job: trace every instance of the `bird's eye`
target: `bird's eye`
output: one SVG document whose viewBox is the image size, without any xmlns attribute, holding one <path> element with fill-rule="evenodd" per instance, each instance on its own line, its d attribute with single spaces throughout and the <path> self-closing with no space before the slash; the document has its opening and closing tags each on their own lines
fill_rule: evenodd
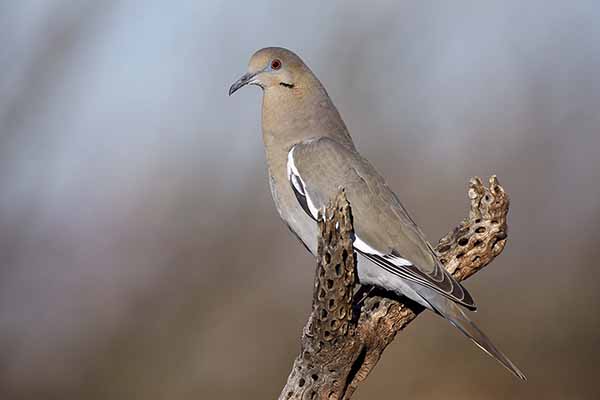
<svg viewBox="0 0 600 400">
<path fill-rule="evenodd" d="M 279 70 L 281 68 L 282 64 L 280 60 L 276 59 L 275 59 L 271 61 L 271 69 L 274 70 Z"/>
</svg>

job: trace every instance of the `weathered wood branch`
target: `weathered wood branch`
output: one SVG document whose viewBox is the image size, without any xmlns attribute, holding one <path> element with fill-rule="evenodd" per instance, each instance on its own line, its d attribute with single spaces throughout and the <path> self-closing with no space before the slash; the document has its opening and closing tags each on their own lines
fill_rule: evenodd
<svg viewBox="0 0 600 400">
<path fill-rule="evenodd" d="M 312 311 L 303 330 L 301 352 L 295 361 L 287 382 L 279 397 L 280 400 L 297 399 L 324 400 L 349 399 L 362 381 L 367 377 L 397 333 L 413 321 L 423 308 L 410 300 L 374 290 L 364 297 L 355 293 L 356 281 L 356 257 L 352 247 L 352 236 L 353 232 L 351 210 L 343 190 L 331 202 L 319 220 L 320 234 Z M 507 238 L 507 225 L 506 221 L 509 205 L 508 197 L 494 175 L 489 180 L 489 187 L 485 187 L 479 178 L 471 179 L 468 193 L 471 204 L 469 216 L 439 241 L 436 250 L 446 269 L 459 281 L 464 280 L 490 263 L 504 248 Z"/>
</svg>

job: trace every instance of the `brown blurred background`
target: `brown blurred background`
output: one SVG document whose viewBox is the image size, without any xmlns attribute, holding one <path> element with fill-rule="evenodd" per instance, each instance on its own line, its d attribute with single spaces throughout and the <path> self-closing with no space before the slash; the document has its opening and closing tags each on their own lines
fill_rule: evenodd
<svg viewBox="0 0 600 400">
<path fill-rule="evenodd" d="M 600 399 L 597 379 L 600 361 L 600 247 L 600 3 L 596 1 L 382 1 L 368 7 L 359 1 L 314 2 L 250 1 L 102 1 L 32 0 L 0 2 L 0 399 L 276 399 L 299 347 L 299 335 L 309 310 L 314 262 L 279 220 L 269 195 L 260 132 L 260 92 L 252 87 L 229 99 L 226 92 L 257 48 L 280 44 L 298 52 L 324 82 L 362 151 L 386 177 L 433 242 L 467 214 L 466 183 L 470 176 L 496 173 L 512 199 L 508 248 L 492 266 L 466 283 L 481 307 L 475 318 L 529 376 L 529 383 L 520 383 L 439 318 L 426 314 L 399 336 L 355 398 L 470 399 Z"/>
</svg>

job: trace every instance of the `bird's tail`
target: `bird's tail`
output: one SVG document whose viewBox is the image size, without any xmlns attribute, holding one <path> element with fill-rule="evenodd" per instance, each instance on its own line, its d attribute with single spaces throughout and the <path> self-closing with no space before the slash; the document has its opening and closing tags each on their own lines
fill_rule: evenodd
<svg viewBox="0 0 600 400">
<path fill-rule="evenodd" d="M 450 322 L 479 347 L 489 355 L 495 359 L 516 376 L 525 381 L 526 377 L 512 361 L 493 344 L 491 340 L 487 337 L 465 313 L 457 304 L 441 296 L 427 296 L 426 301 L 432 306 L 434 310 Z"/>
</svg>

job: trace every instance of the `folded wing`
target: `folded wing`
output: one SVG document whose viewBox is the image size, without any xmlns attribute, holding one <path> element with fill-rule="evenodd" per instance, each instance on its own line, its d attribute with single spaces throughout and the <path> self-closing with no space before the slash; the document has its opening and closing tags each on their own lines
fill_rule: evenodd
<svg viewBox="0 0 600 400">
<path fill-rule="evenodd" d="M 358 252 L 383 269 L 402 278 L 430 288 L 455 302 L 472 309 L 476 308 L 474 301 L 468 292 L 444 269 L 423 234 L 411 218 L 396 196 L 372 166 L 353 149 L 338 143 L 331 139 L 322 137 L 295 145 L 289 152 L 287 167 L 290 183 L 299 202 L 307 214 L 316 219 L 318 210 L 325 206 L 328 201 L 336 195 L 340 187 L 344 188 L 352 209 L 355 233 L 354 247 Z"/>
</svg>

